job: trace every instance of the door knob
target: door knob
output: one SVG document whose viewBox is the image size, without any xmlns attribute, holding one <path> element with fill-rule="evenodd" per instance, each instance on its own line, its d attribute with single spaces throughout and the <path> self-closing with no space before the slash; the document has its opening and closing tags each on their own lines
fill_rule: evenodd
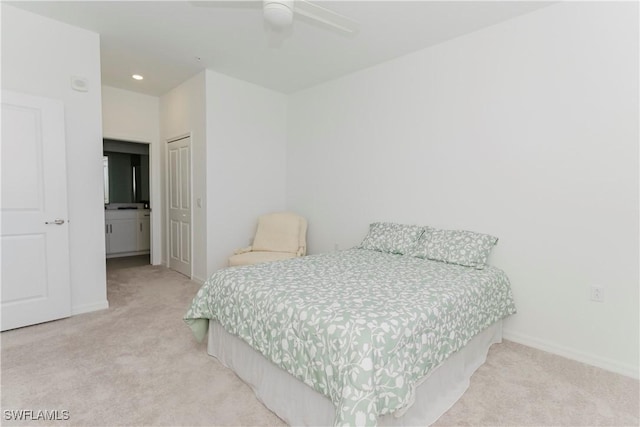
<svg viewBox="0 0 640 427">
<path fill-rule="evenodd" d="M 61 225 L 65 223 L 65 220 L 61 219 L 57 219 L 55 220 L 50 222 L 48 221 L 44 223 L 46 224 L 50 224 Z"/>
</svg>

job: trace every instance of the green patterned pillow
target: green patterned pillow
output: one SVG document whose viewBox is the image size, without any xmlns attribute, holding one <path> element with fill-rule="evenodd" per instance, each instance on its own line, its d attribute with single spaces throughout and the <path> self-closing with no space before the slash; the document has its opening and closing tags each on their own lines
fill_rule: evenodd
<svg viewBox="0 0 640 427">
<path fill-rule="evenodd" d="M 457 230 L 448 230 L 430 229 L 423 234 L 413 249 L 412 255 L 416 257 L 439 261 L 471 267 L 478 269 L 483 269 L 490 252 L 499 239 L 489 235 L 477 233 L 471 231 Z"/>
<path fill-rule="evenodd" d="M 410 252 L 424 231 L 424 227 L 391 223 L 370 223 L 369 232 L 362 242 L 359 247 L 363 249 L 373 250 L 387 253 L 400 254 L 404 254 Z"/>
</svg>

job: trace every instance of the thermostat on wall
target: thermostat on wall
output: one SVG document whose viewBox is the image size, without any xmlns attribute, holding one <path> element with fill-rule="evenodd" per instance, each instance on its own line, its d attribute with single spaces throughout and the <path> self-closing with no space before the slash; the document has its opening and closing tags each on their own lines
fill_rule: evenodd
<svg viewBox="0 0 640 427">
<path fill-rule="evenodd" d="M 88 90 L 88 82 L 86 78 L 77 76 L 72 76 L 71 79 L 71 86 L 74 90 L 82 92 L 87 92 Z"/>
</svg>

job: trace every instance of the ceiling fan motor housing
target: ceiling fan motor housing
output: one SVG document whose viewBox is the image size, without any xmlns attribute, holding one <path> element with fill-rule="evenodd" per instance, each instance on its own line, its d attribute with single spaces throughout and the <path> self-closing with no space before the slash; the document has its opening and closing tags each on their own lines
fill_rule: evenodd
<svg viewBox="0 0 640 427">
<path fill-rule="evenodd" d="M 265 21 L 273 27 L 277 29 L 283 29 L 292 26 L 294 10 L 294 4 L 293 0 L 280 0 L 276 1 L 272 0 L 263 0 L 263 12 Z"/>
</svg>

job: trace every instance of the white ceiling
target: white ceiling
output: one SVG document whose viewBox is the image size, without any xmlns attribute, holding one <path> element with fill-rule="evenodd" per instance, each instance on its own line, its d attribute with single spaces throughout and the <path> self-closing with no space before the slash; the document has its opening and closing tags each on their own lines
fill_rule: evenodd
<svg viewBox="0 0 640 427">
<path fill-rule="evenodd" d="M 395 1 L 327 1 L 317 2 L 360 22 L 360 30 L 356 36 L 345 36 L 300 16 L 296 16 L 291 34 L 279 48 L 270 47 L 263 23 L 261 1 L 214 1 L 206 2 L 184 1 L 45 1 L 9 2 L 14 6 L 99 33 L 101 37 L 101 62 L 103 84 L 157 96 L 165 93 L 202 70 L 207 68 L 284 93 L 291 93 L 320 83 L 530 12 L 551 3 L 536 1 Z M 143 74 L 144 80 L 139 82 L 130 78 L 133 73 Z"/>
</svg>

